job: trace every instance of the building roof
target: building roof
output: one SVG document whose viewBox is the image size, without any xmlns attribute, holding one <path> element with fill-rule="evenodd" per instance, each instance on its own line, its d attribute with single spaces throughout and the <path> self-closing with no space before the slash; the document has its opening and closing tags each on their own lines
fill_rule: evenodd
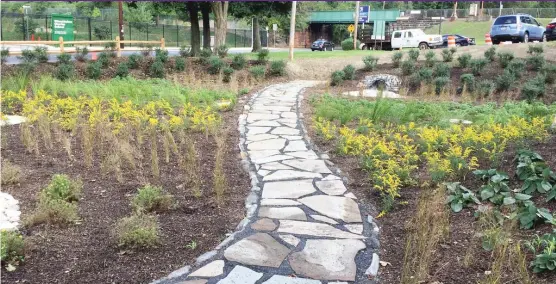
<svg viewBox="0 0 556 284">
<path fill-rule="evenodd" d="M 346 24 L 354 22 L 354 11 L 316 11 L 311 13 L 309 22 L 313 23 Z M 394 22 L 400 14 L 400 10 L 371 10 L 370 13 L 369 22 L 372 22 L 376 20 L 380 20 L 388 22 Z"/>
</svg>

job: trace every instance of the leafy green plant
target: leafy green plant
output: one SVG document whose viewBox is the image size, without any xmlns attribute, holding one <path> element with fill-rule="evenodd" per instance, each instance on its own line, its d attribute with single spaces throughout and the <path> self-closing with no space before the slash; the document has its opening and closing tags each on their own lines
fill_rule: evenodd
<svg viewBox="0 0 556 284">
<path fill-rule="evenodd" d="M 403 58 L 404 53 L 400 51 L 397 51 L 392 54 L 391 58 L 393 65 L 395 68 L 399 67 L 401 62 Z"/>
<path fill-rule="evenodd" d="M 342 71 L 344 72 L 344 80 L 354 80 L 355 78 L 355 67 L 352 66 L 354 65 L 346 65 L 343 69 Z"/>
<path fill-rule="evenodd" d="M 128 58 L 127 64 L 130 69 L 136 69 L 140 66 L 139 65 L 141 59 L 141 56 L 138 54 L 131 54 Z"/>
<path fill-rule="evenodd" d="M 516 59 L 511 61 L 506 69 L 506 70 L 516 78 L 521 78 L 521 77 L 524 72 L 525 68 L 525 63 L 524 61 L 519 59 Z"/>
<path fill-rule="evenodd" d="M 496 88 L 497 91 L 507 91 L 511 89 L 513 85 L 515 78 L 515 77 L 510 71 L 506 70 L 504 70 L 503 74 L 497 76 L 495 80 Z"/>
<path fill-rule="evenodd" d="M 444 63 L 438 63 L 440 64 L 436 64 L 433 69 L 433 76 L 437 78 L 440 77 L 450 77 L 450 74 L 451 68 L 448 64 Z"/>
<path fill-rule="evenodd" d="M 190 57 L 191 55 L 191 49 L 189 47 L 185 46 L 181 46 L 179 50 L 179 53 L 180 57 Z"/>
<path fill-rule="evenodd" d="M 474 76 L 480 76 L 482 72 L 486 66 L 488 62 L 484 59 L 471 59 L 469 63 L 470 67 Z"/>
<path fill-rule="evenodd" d="M 556 173 L 552 172 L 542 157 L 538 153 L 528 150 L 519 150 L 516 159 L 518 163 L 516 171 L 517 178 L 525 182 L 521 188 L 523 193 L 530 194 L 537 192 L 545 194 L 551 191 L 553 186 L 551 181 L 556 181 Z M 553 198 L 552 196 L 549 200 Z"/>
<path fill-rule="evenodd" d="M 450 81 L 450 78 L 446 77 L 438 77 L 434 79 L 433 83 L 435 87 L 435 93 L 438 95 L 440 95 L 445 89 Z"/>
<path fill-rule="evenodd" d="M 234 55 L 231 63 L 231 67 L 236 70 L 240 70 L 244 68 L 247 64 L 247 61 L 244 55 L 242 54 L 237 54 L 235 55 Z"/>
<path fill-rule="evenodd" d="M 339 70 L 334 72 L 333 72 L 331 76 L 331 83 L 329 83 L 333 86 L 337 86 L 341 84 L 344 80 L 345 74 L 343 71 Z"/>
<path fill-rule="evenodd" d="M 254 66 L 250 68 L 249 67 L 249 72 L 254 78 L 258 80 L 262 79 L 265 75 L 266 70 L 265 66 Z"/>
<path fill-rule="evenodd" d="M 475 78 L 473 74 L 463 74 L 460 76 L 460 80 L 462 84 L 467 91 L 472 92 L 475 90 Z"/>
<path fill-rule="evenodd" d="M 133 197 L 132 201 L 132 205 L 133 209 L 137 212 L 160 212 L 169 210 L 174 203 L 173 196 L 165 193 L 162 188 L 149 185 L 143 187 L 138 189 L 137 194 Z"/>
<path fill-rule="evenodd" d="M 74 77 L 75 73 L 75 69 L 73 65 L 74 64 L 68 63 L 70 64 L 60 64 L 57 68 L 55 72 L 55 77 L 61 81 L 65 81 L 70 79 Z"/>
<path fill-rule="evenodd" d="M 433 51 L 429 51 L 425 53 L 425 65 L 428 67 L 433 67 L 435 65 L 436 61 L 436 56 L 434 52 Z"/>
<path fill-rule="evenodd" d="M 286 73 L 285 66 L 286 68 L 286 62 L 282 60 L 277 60 L 275 61 L 271 61 L 269 71 L 269 75 L 274 76 L 284 76 Z"/>
<path fill-rule="evenodd" d="M 98 57 L 97 62 L 99 62 L 103 68 L 104 68 L 108 67 L 110 60 L 110 55 L 106 52 L 101 52 Z"/>
<path fill-rule="evenodd" d="M 539 273 L 547 271 L 552 271 L 556 270 L 556 229 L 551 233 L 547 233 L 540 237 L 536 234 L 534 240 L 525 242 L 526 247 L 528 247 L 535 256 L 534 260 L 531 263 L 534 273 Z"/>
<path fill-rule="evenodd" d="M 545 221 L 550 223 L 554 223 L 554 218 L 550 212 L 545 208 L 537 208 L 533 202 L 529 202 L 517 210 L 515 217 L 520 221 L 520 228 L 525 229 L 530 229 L 534 227 L 538 223 L 544 220 Z"/>
<path fill-rule="evenodd" d="M 375 70 L 378 64 L 378 58 L 370 55 L 369 56 L 365 56 L 363 59 L 364 67 L 366 71 L 371 71 Z"/>
<path fill-rule="evenodd" d="M 9 48 L 6 48 L 2 47 L 0 51 L 0 53 L 1 63 L 5 63 L 6 62 L 10 52 L 9 53 Z"/>
<path fill-rule="evenodd" d="M 184 58 L 182 57 L 176 57 L 174 61 L 174 66 L 177 71 L 184 71 L 186 66 L 186 62 Z"/>
<path fill-rule="evenodd" d="M 544 75 L 545 79 L 545 82 L 548 84 L 554 84 L 556 81 L 556 64 L 545 64 L 545 65 L 541 71 L 542 75 Z"/>
<path fill-rule="evenodd" d="M 168 62 L 169 54 L 168 50 L 159 48 L 156 48 L 155 51 L 155 56 L 156 60 L 158 60 L 164 63 Z"/>
<path fill-rule="evenodd" d="M 231 81 L 232 74 L 233 74 L 235 70 L 233 68 L 229 67 L 225 67 L 223 70 L 223 82 L 225 82 L 227 83 Z"/>
<path fill-rule="evenodd" d="M 86 72 L 87 78 L 95 80 L 100 78 L 102 72 L 101 68 L 101 64 L 98 62 L 89 62 L 86 68 Z"/>
<path fill-rule="evenodd" d="M 115 76 L 118 77 L 123 78 L 128 76 L 129 74 L 129 70 L 128 66 L 126 62 L 123 62 L 119 64 L 116 70 Z"/>
<path fill-rule="evenodd" d="M 466 54 L 459 55 L 457 59 L 459 64 L 459 67 L 463 68 L 467 68 L 469 65 L 471 58 L 471 54 L 466 53 Z"/>
<path fill-rule="evenodd" d="M 496 53 L 496 49 L 494 46 L 489 48 L 484 52 L 484 56 L 487 60 L 491 62 L 495 61 L 497 52 Z"/>
<path fill-rule="evenodd" d="M 25 261 L 24 249 L 25 247 L 23 238 L 20 232 L 16 231 L 0 230 L 0 261 L 9 265 L 16 266 L 20 264 Z"/>
<path fill-rule="evenodd" d="M 155 60 L 155 62 L 150 66 L 149 71 L 149 75 L 154 78 L 164 78 L 166 73 L 163 62 L 159 60 Z"/>
<path fill-rule="evenodd" d="M 29 64 L 36 63 L 37 61 L 36 53 L 31 50 L 26 49 L 21 51 L 22 55 L 17 57 L 25 63 Z"/>
<path fill-rule="evenodd" d="M 529 56 L 527 59 L 526 59 L 529 70 L 538 71 L 542 70 L 546 62 L 544 56 L 541 54 L 537 54 Z"/>
<path fill-rule="evenodd" d="M 463 208 L 468 206 L 471 204 L 480 204 L 480 202 L 472 191 L 463 186 L 460 182 L 453 182 L 449 183 L 444 183 L 448 192 L 448 196 L 446 202 L 449 205 L 453 212 L 460 212 Z"/>
<path fill-rule="evenodd" d="M 191 250 L 195 250 L 197 247 L 198 246 L 196 241 L 193 240 L 191 241 L 187 244 L 186 243 L 185 248 L 187 248 Z"/>
<path fill-rule="evenodd" d="M 521 96 L 530 102 L 541 97 L 545 95 L 546 89 L 546 80 L 545 78 L 541 73 L 531 80 L 527 81 L 523 86 L 521 90 Z"/>
<path fill-rule="evenodd" d="M 259 64 L 265 64 L 269 61 L 268 60 L 270 54 L 270 51 L 267 49 L 261 49 L 257 54 L 257 60 Z"/>
<path fill-rule="evenodd" d="M 432 83 L 433 77 L 433 70 L 429 68 L 420 68 L 417 74 L 420 79 L 421 80 L 428 84 Z"/>
<path fill-rule="evenodd" d="M 37 224 L 45 223 L 58 224 L 66 224 L 75 222 L 79 220 L 77 205 L 75 202 L 71 203 L 65 201 L 61 199 L 51 199 L 42 194 L 39 199 L 39 203 L 37 207 L 33 213 L 28 219 L 24 220 L 25 226 L 31 226 Z"/>
<path fill-rule="evenodd" d="M 506 68 L 509 64 L 515 57 L 513 53 L 511 52 L 500 52 L 496 55 L 498 55 L 498 59 L 500 64 L 502 68 Z"/>
<path fill-rule="evenodd" d="M 529 44 L 527 53 L 535 55 L 536 54 L 541 54 L 545 51 L 544 50 L 542 45 L 534 44 L 536 45 L 530 45 Z"/>
<path fill-rule="evenodd" d="M 111 31 L 110 27 L 105 25 L 100 25 L 102 26 L 98 26 L 94 27 L 93 32 L 94 35 L 96 39 L 101 40 L 105 40 L 111 37 L 110 36 Z"/>
<path fill-rule="evenodd" d="M 131 248 L 147 248 L 156 246 L 159 242 L 159 227 L 157 217 L 144 214 L 135 214 L 131 216 L 123 218 L 116 223 L 115 230 L 115 234 L 116 234 L 119 246 Z"/>
<path fill-rule="evenodd" d="M 410 76 L 409 77 L 408 81 L 410 89 L 417 89 L 421 87 L 422 80 L 419 74 L 420 73 L 415 73 Z"/>
<path fill-rule="evenodd" d="M 452 62 L 454 57 L 452 52 L 451 51 L 447 49 L 443 49 L 441 55 L 444 63 L 445 62 Z"/>
<path fill-rule="evenodd" d="M 67 175 L 61 174 L 55 174 L 46 188 L 41 191 L 41 194 L 48 199 L 62 200 L 66 202 L 71 202 L 78 201 L 81 194 L 83 183 L 79 180 L 74 180 L 70 179 Z"/>
<path fill-rule="evenodd" d="M 342 50 L 346 51 L 350 50 L 354 50 L 354 43 L 352 38 L 348 38 L 344 40 L 341 43 Z M 360 44 L 361 44 L 359 40 L 357 40 L 356 45 L 356 49 L 360 49 Z"/>
<path fill-rule="evenodd" d="M 211 56 L 208 63 L 208 68 L 207 70 L 209 74 L 213 74 L 214 75 L 219 74 L 222 69 L 224 66 L 225 65 L 223 60 L 216 56 Z"/>
<path fill-rule="evenodd" d="M 410 60 L 406 60 L 407 61 L 403 61 L 401 64 L 402 75 L 407 76 L 411 75 L 415 70 L 415 62 Z"/>
<path fill-rule="evenodd" d="M 485 98 L 490 96 L 494 93 L 495 87 L 495 85 L 493 81 L 489 80 L 483 80 L 478 83 L 476 89 L 475 88 L 475 93 L 480 97 Z"/>
<path fill-rule="evenodd" d="M 227 45 L 221 45 L 216 48 L 216 54 L 221 58 L 225 58 L 227 56 L 229 49 Z"/>
<path fill-rule="evenodd" d="M 71 64 L 71 55 L 68 53 L 62 53 L 57 56 L 57 57 L 59 64 Z"/>
<path fill-rule="evenodd" d="M 410 51 L 409 49 L 408 56 L 409 60 L 416 61 L 417 61 L 420 54 L 419 50 L 417 49 L 411 49 Z"/>
<path fill-rule="evenodd" d="M 212 56 L 212 50 L 209 48 L 205 49 L 202 49 L 199 54 L 200 58 L 200 60 L 201 64 L 206 65 L 208 64 L 210 59 Z"/>
<path fill-rule="evenodd" d="M 509 179 L 508 175 L 505 173 L 499 172 L 494 169 L 487 170 L 475 170 L 473 173 L 478 176 L 483 180 L 487 180 L 487 184 L 482 186 L 480 190 L 480 196 L 483 201 L 487 200 L 497 205 L 507 205 L 515 203 L 515 199 L 511 195 L 511 190 L 508 185 Z"/>
<path fill-rule="evenodd" d="M 75 55 L 75 59 L 80 62 L 84 62 L 87 61 L 87 56 L 89 52 L 89 51 L 87 47 L 79 48 L 81 47 L 76 47 L 75 49 L 76 53 Z"/>
<path fill-rule="evenodd" d="M 34 48 L 34 52 L 36 56 L 38 62 L 43 63 L 47 62 L 48 61 L 48 57 L 47 48 L 48 47 L 38 46 Z"/>
</svg>

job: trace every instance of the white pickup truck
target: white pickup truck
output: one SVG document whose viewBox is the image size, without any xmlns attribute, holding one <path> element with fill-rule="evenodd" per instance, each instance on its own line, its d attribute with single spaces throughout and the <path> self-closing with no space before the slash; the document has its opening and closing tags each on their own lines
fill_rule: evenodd
<svg viewBox="0 0 556 284">
<path fill-rule="evenodd" d="M 414 48 L 425 49 L 434 48 L 442 46 L 443 42 L 441 35 L 429 35 L 425 34 L 422 30 L 418 29 L 409 29 L 407 30 L 397 30 L 392 32 L 391 41 L 391 46 L 393 49 L 408 48 Z"/>
</svg>

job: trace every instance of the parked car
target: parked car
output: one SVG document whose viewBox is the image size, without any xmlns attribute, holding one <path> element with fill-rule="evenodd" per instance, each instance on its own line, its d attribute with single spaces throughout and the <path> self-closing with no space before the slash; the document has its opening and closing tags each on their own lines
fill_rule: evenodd
<svg viewBox="0 0 556 284">
<path fill-rule="evenodd" d="M 443 45 L 442 36 L 438 35 L 428 35 L 420 29 L 410 29 L 408 30 L 397 30 L 392 33 L 391 42 L 391 46 L 393 49 L 406 48 L 413 48 L 426 49 L 439 47 Z"/>
<path fill-rule="evenodd" d="M 532 16 L 525 14 L 517 14 L 515 15 L 507 15 L 498 17 L 494 22 L 491 28 L 490 34 L 493 44 L 498 44 L 503 41 L 522 42 L 526 43 L 533 40 L 546 41 L 547 36 L 545 33 L 545 28 L 540 25 Z"/>
<path fill-rule="evenodd" d="M 331 42 L 326 40 L 318 40 L 312 43 L 311 50 L 313 51 L 317 50 L 322 51 L 327 51 L 325 50 L 333 51 L 334 49 L 334 43 Z"/>
<path fill-rule="evenodd" d="M 456 34 L 454 35 L 444 35 L 442 36 L 443 42 L 443 47 L 448 47 L 448 37 L 450 36 L 454 36 L 455 38 L 455 42 L 456 46 L 464 46 L 475 45 L 475 38 L 471 38 Z"/>
<path fill-rule="evenodd" d="M 546 40 L 556 40 L 556 18 L 554 18 L 546 27 L 545 33 L 546 37 Z"/>
</svg>

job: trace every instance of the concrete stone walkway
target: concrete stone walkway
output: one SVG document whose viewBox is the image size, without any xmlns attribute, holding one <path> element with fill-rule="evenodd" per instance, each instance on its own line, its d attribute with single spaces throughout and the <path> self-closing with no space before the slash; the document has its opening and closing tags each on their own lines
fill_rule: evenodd
<svg viewBox="0 0 556 284">
<path fill-rule="evenodd" d="M 378 227 L 359 205 L 356 198 L 346 187 L 337 169 L 332 167 L 327 155 L 315 151 L 306 133 L 299 107 L 302 99 L 301 90 L 319 83 L 312 81 L 296 81 L 288 83 L 272 85 L 254 96 L 239 119 L 240 143 L 243 157 L 242 166 L 251 173 L 252 190 L 246 201 L 247 216 L 238 226 L 237 230 L 214 250 L 199 257 L 195 265 L 185 267 L 156 282 L 190 284 L 210 283 L 229 284 L 252 284 L 256 283 L 275 284 L 360 283 L 375 283 L 379 265 L 378 254 Z"/>
</svg>

